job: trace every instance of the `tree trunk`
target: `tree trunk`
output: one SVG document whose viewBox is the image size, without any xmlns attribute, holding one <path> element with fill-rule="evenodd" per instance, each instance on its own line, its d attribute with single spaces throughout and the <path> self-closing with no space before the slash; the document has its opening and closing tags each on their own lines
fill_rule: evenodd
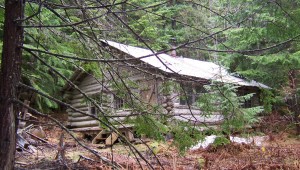
<svg viewBox="0 0 300 170">
<path fill-rule="evenodd" d="M 20 79 L 21 69 L 21 60 L 22 52 L 20 46 L 22 45 L 23 37 L 23 29 L 19 26 L 17 20 L 23 19 L 24 5 L 24 0 L 5 0 L 5 15 L 3 45 L 0 79 L 0 169 L 7 170 L 13 169 L 14 167 L 15 146 L 16 140 L 16 116 L 17 110 L 13 103 L 13 100 L 16 96 L 16 88 L 18 84 Z"/>
<path fill-rule="evenodd" d="M 290 102 L 288 103 L 290 108 L 294 113 L 295 118 L 296 130 L 297 135 L 300 135 L 300 103 L 299 89 L 298 91 L 299 85 L 299 74 L 300 70 L 292 69 L 294 70 L 290 70 L 288 76 L 289 74 L 289 83 L 291 90 L 292 88 L 291 93 Z"/>
<path fill-rule="evenodd" d="M 297 105 L 294 107 L 296 107 L 294 113 L 295 111 L 295 115 L 296 127 L 296 131 L 297 135 L 300 135 L 300 104 L 298 103 L 300 98 L 300 97 L 297 97 Z"/>
</svg>

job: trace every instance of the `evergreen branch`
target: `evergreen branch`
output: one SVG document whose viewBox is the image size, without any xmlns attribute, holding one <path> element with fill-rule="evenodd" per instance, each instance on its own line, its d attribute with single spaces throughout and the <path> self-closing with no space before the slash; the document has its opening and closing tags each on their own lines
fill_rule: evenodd
<svg viewBox="0 0 300 170">
<path fill-rule="evenodd" d="M 38 6 L 39 5 L 37 12 L 36 12 L 30 16 L 27 17 L 23 19 L 17 21 L 22 21 L 23 22 L 28 20 L 36 16 L 41 13 L 42 5 L 44 3 L 40 2 L 39 2 Z M 31 8 L 32 8 L 31 4 L 29 3 Z"/>
<path fill-rule="evenodd" d="M 189 24 L 184 22 L 171 17 L 169 17 L 162 15 L 156 13 L 149 10 L 142 10 L 145 11 L 147 13 L 153 14 L 153 15 L 161 17 L 167 19 L 171 21 L 176 21 L 174 22 L 179 23 L 183 25 L 184 26 L 186 26 L 202 33 L 206 35 L 210 35 L 210 33 L 202 30 Z M 233 49 L 227 46 L 222 42 L 219 42 L 214 36 L 210 36 L 210 38 L 215 39 L 213 40 L 217 41 L 222 44 L 225 48 L 229 49 Z M 127 3 L 128 4 L 134 7 L 138 7 L 137 8 L 139 7 L 133 4 Z M 176 50 L 176 49 L 177 48 L 173 49 Z"/>
<path fill-rule="evenodd" d="M 136 7 L 138 9 L 145 11 L 147 13 L 153 14 L 153 15 L 161 17 L 164 19 L 167 19 L 171 21 L 176 21 L 174 22 L 179 23 L 185 26 L 187 26 L 201 32 L 202 33 L 207 34 L 205 35 L 209 34 L 209 33 L 202 30 L 187 23 L 181 21 L 174 18 L 159 14 L 156 13 L 146 9 L 144 9 L 134 4 L 126 2 L 128 3 L 125 3 L 131 6 Z M 113 13 L 117 13 L 119 12 L 115 12 Z"/>
<path fill-rule="evenodd" d="M 97 39 L 95 39 L 91 37 L 87 34 L 80 30 L 78 30 L 80 29 L 76 27 L 72 25 L 71 24 L 72 29 L 76 32 L 84 39 L 84 36 L 89 38 L 90 39 L 99 46 L 100 46 L 100 45 Z M 47 6 L 44 6 L 56 16 L 64 22 L 67 23 L 69 23 L 69 21 L 68 21 L 62 16 L 57 12 L 51 8 Z"/>
<path fill-rule="evenodd" d="M 21 25 L 22 27 L 27 28 L 55 28 L 66 27 L 77 26 L 84 23 L 94 20 L 95 20 L 104 16 L 105 14 L 106 16 L 106 13 L 104 14 L 90 18 L 88 18 L 79 22 L 67 24 L 57 25 Z"/>
<path fill-rule="evenodd" d="M 277 44 L 275 44 L 271 46 L 259 49 L 249 50 L 221 50 L 207 49 L 198 47 L 186 46 L 182 48 L 185 48 L 198 49 L 198 50 L 214 52 L 227 53 L 237 53 L 245 55 L 251 55 L 251 53 L 259 52 L 263 52 L 269 50 L 282 46 L 296 40 L 296 39 L 300 37 L 300 34 L 297 35 L 285 41 L 283 41 Z M 264 54 L 260 54 L 258 55 L 262 55 Z"/>
<path fill-rule="evenodd" d="M 62 9 L 66 10 L 77 9 L 85 10 L 90 9 L 100 9 L 109 7 L 113 7 L 116 6 L 121 5 L 127 2 L 129 0 L 125 0 L 117 3 L 105 5 L 97 6 L 77 6 L 63 5 L 49 2 L 45 1 L 47 2 L 43 2 L 50 7 L 58 9 Z M 34 0 L 29 0 L 29 2 L 33 2 L 36 3 L 36 1 Z"/>
<path fill-rule="evenodd" d="M 229 23 L 231 22 L 226 18 L 226 17 L 211 9 L 211 8 L 196 2 L 189 0 L 185 0 L 185 2 L 191 3 L 199 6 L 208 10 L 213 13 L 222 18 Z"/>
<path fill-rule="evenodd" d="M 146 11 L 144 10 L 153 8 L 158 7 L 165 4 L 169 2 L 170 1 L 164 1 L 161 3 L 152 5 L 144 7 L 139 7 L 134 5 L 127 2 L 125 3 L 136 7 L 137 7 L 136 9 L 121 11 L 114 11 L 114 13 L 125 13 L 139 11 Z"/>
<path fill-rule="evenodd" d="M 196 121 L 197 119 L 193 113 L 191 109 L 191 104 L 187 102 L 188 110 L 189 108 L 190 115 L 192 115 L 192 116 Z M 180 86 L 182 90 L 186 101 L 188 101 L 188 96 L 183 86 L 182 85 L 181 83 Z M 206 123 L 204 121 L 203 124 L 205 127 L 208 127 Z M 195 123 L 194 126 L 195 128 Z"/>
<path fill-rule="evenodd" d="M 207 36 L 192 40 L 185 43 L 179 45 L 174 48 L 174 49 L 178 49 L 183 48 L 188 45 L 193 44 L 197 42 L 202 41 L 208 38 L 212 37 L 228 30 L 236 26 L 238 26 L 246 21 L 250 18 L 257 14 L 260 11 L 270 2 L 267 2 L 267 3 L 256 11 L 252 13 L 252 14 L 245 17 L 240 21 L 225 28 L 220 30 L 221 31 L 217 31 L 208 35 Z"/>
<path fill-rule="evenodd" d="M 291 16 L 291 14 L 284 9 L 281 4 L 278 3 L 280 2 L 275 1 L 271 1 L 274 3 L 289 17 L 293 22 L 299 26 L 300 26 L 299 23 L 300 22 L 298 22 L 294 19 L 295 18 Z"/>
</svg>

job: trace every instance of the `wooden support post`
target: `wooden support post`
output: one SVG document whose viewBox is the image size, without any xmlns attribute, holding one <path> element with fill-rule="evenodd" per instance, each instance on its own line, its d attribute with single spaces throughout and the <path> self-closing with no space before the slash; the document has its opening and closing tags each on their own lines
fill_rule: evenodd
<svg viewBox="0 0 300 170">
<path fill-rule="evenodd" d="M 57 149 L 58 151 L 56 156 L 55 159 L 58 160 L 64 164 L 66 163 L 65 152 L 65 145 L 63 140 L 64 138 L 64 133 L 62 133 L 60 137 L 59 143 L 58 145 L 58 149 Z"/>
<path fill-rule="evenodd" d="M 96 137 L 92 140 L 92 144 L 97 144 L 98 142 L 103 140 L 103 141 L 107 139 L 103 137 L 103 135 L 108 133 L 107 130 L 103 129 L 105 130 L 100 131 L 100 133 L 98 133 Z"/>
<path fill-rule="evenodd" d="M 24 121 L 26 118 L 26 114 L 28 113 L 28 109 L 25 107 L 23 107 L 20 115 L 19 116 L 20 119 L 23 119 L 18 121 L 18 128 L 23 129 L 26 125 L 26 121 Z M 26 106 L 29 106 L 30 102 L 31 101 L 25 100 L 24 103 Z"/>
<path fill-rule="evenodd" d="M 110 136 L 109 134 L 109 137 L 105 140 L 105 144 L 109 146 L 113 145 L 118 138 L 118 134 L 114 132 L 113 133 L 112 132 Z"/>
<path fill-rule="evenodd" d="M 132 132 L 129 130 L 125 130 L 125 136 L 129 141 L 133 141 L 134 140 L 134 136 Z"/>
</svg>

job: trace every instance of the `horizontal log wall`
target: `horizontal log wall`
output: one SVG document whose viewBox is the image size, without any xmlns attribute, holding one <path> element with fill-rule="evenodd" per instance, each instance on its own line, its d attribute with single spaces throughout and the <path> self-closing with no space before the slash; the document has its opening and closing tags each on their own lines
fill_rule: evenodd
<svg viewBox="0 0 300 170">
<path fill-rule="evenodd" d="M 73 111 L 72 109 L 67 109 L 69 126 L 73 128 L 90 127 L 99 127 L 99 121 L 95 120 L 89 116 L 84 115 L 78 112 Z M 95 94 L 100 93 L 102 89 L 102 85 L 98 82 L 102 80 L 98 80 L 92 76 L 88 75 L 79 83 L 78 88 L 81 89 L 86 95 L 91 96 Z M 71 95 L 69 102 L 71 106 L 83 112 L 90 114 L 90 107 L 88 103 L 83 94 L 82 94 L 77 90 L 73 89 L 69 95 Z"/>
<path fill-rule="evenodd" d="M 103 82 L 99 79 L 95 79 L 92 75 L 86 75 L 81 81 L 77 83 L 78 88 L 80 88 L 86 95 L 91 96 L 98 94 L 104 91 L 107 93 L 108 92 L 106 101 L 102 105 L 103 109 L 109 112 L 114 112 L 113 107 L 113 95 L 109 94 L 111 87 L 111 83 L 113 83 L 109 74 L 107 74 L 106 81 L 107 82 Z M 74 128 L 90 127 L 95 126 L 99 126 L 99 122 L 90 117 L 74 111 L 71 109 L 67 109 L 69 125 Z M 145 74 L 131 68 L 123 67 L 118 67 L 119 73 L 126 73 L 124 74 L 120 74 L 117 76 L 114 77 L 117 78 L 121 75 L 123 80 L 130 80 L 139 84 L 146 84 L 141 82 L 152 80 L 154 79 L 153 76 L 145 75 Z M 73 90 L 66 92 L 69 100 L 69 104 L 70 104 L 75 108 L 86 113 L 90 114 L 91 110 L 89 103 L 85 98 L 83 94 L 78 91 L 73 89 Z M 123 114 L 130 114 L 130 111 L 124 111 L 116 110 L 117 113 L 114 115 Z M 125 118 L 121 116 L 122 117 L 112 117 L 111 120 L 114 121 L 121 121 Z M 130 88 L 134 92 L 139 92 L 139 90 L 134 88 Z M 103 88 L 102 83 L 107 87 Z"/>
</svg>

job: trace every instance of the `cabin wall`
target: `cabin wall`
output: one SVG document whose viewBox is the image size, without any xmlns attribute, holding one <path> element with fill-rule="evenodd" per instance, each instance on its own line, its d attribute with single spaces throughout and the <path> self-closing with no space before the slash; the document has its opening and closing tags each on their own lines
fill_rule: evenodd
<svg viewBox="0 0 300 170">
<path fill-rule="evenodd" d="M 106 75 L 105 81 L 99 80 L 90 75 L 88 75 L 81 80 L 78 86 L 81 90 L 89 96 L 95 99 L 101 97 L 100 107 L 108 114 L 120 115 L 122 118 L 113 118 L 119 121 L 123 120 L 125 116 L 131 113 L 130 108 L 115 108 L 115 98 L 114 93 L 116 92 L 113 88 L 111 76 L 119 77 L 114 80 L 123 79 L 124 83 L 127 83 L 128 88 L 143 102 L 147 104 L 156 105 L 161 105 L 163 109 L 162 113 L 173 115 L 173 118 L 184 121 L 188 121 L 200 124 L 204 122 L 208 124 L 217 124 L 222 120 L 222 116 L 220 114 L 216 113 L 208 117 L 203 114 L 200 109 L 193 105 L 190 106 L 181 104 L 180 99 L 181 93 L 179 89 L 174 89 L 169 93 L 165 94 L 161 91 L 163 84 L 163 80 L 154 74 L 152 75 L 146 74 L 134 69 L 125 67 L 118 67 L 118 76 L 114 74 L 110 75 Z M 68 96 L 70 104 L 75 108 L 90 114 L 96 114 L 93 107 L 84 97 L 81 93 L 76 90 L 72 90 L 64 94 Z M 69 125 L 72 127 L 90 127 L 99 126 L 99 122 L 90 117 L 68 109 L 67 111 L 69 116 Z M 258 93 L 258 89 L 252 88 L 240 88 L 238 92 L 242 95 L 249 93 Z M 259 105 L 259 94 L 255 94 L 251 100 L 251 105 Z M 102 87 L 101 82 L 106 85 Z M 133 81 L 135 85 L 131 85 Z"/>
<path fill-rule="evenodd" d="M 118 91 L 116 87 L 116 82 L 121 84 L 125 83 L 128 88 L 132 92 L 127 92 L 127 89 L 123 89 L 121 93 L 132 93 L 136 96 L 141 98 L 139 100 L 145 103 L 155 104 L 158 102 L 157 79 L 155 75 L 150 75 L 131 68 L 126 67 L 117 65 L 114 65 L 114 70 L 109 72 L 105 72 L 104 79 L 98 79 L 90 75 L 85 75 L 77 84 L 78 88 L 79 88 L 88 96 L 99 101 L 99 104 L 102 110 L 104 110 L 105 114 L 112 115 L 123 115 L 122 118 L 113 118 L 119 121 L 124 119 L 124 115 L 129 114 L 130 108 L 116 108 L 116 103 Z M 85 99 L 84 95 L 77 90 L 73 88 L 72 90 L 65 92 L 64 96 L 68 98 L 68 103 L 72 105 L 75 108 L 86 113 L 91 114 L 100 115 L 96 108 Z M 90 117 L 74 111 L 67 109 L 69 126 L 72 128 L 83 127 L 90 127 L 99 126 L 99 122 Z M 125 98 L 129 101 L 129 97 Z M 134 99 L 136 97 L 131 97 Z"/>
<path fill-rule="evenodd" d="M 67 108 L 69 126 L 74 127 L 88 127 L 99 126 L 99 122 L 90 117 L 74 111 L 69 108 L 68 110 Z M 69 97 L 69 104 L 73 107 L 83 112 L 90 114 L 92 110 L 91 109 L 89 102 L 85 99 L 84 95 L 79 92 L 78 90 L 74 89 L 71 90 L 66 93 Z M 101 92 L 102 90 L 102 86 L 97 79 L 89 75 L 86 75 L 77 86 L 80 89 L 88 96 L 92 96 Z"/>
<path fill-rule="evenodd" d="M 205 115 L 195 104 L 186 105 L 188 104 L 182 104 L 180 101 L 180 97 L 184 96 L 181 91 L 181 87 L 174 89 L 171 93 L 163 95 L 163 101 L 162 105 L 165 109 L 165 112 L 168 114 L 173 115 L 173 118 L 183 121 L 187 121 L 191 122 L 195 124 L 201 124 L 205 122 L 205 124 L 217 124 L 221 122 L 222 122 L 223 116 L 217 112 L 209 116 Z M 251 107 L 258 106 L 261 104 L 259 99 L 260 91 L 258 88 L 254 87 L 240 87 L 237 93 L 240 95 L 245 95 L 250 93 L 254 93 L 251 99 L 245 103 L 244 107 Z M 193 91 L 198 91 L 200 94 L 198 97 L 201 97 L 201 94 L 205 92 L 200 88 L 196 89 L 197 86 L 195 86 L 192 84 L 184 83 L 184 87 L 190 86 L 193 87 Z M 194 99 L 195 101 L 195 96 Z"/>
</svg>

